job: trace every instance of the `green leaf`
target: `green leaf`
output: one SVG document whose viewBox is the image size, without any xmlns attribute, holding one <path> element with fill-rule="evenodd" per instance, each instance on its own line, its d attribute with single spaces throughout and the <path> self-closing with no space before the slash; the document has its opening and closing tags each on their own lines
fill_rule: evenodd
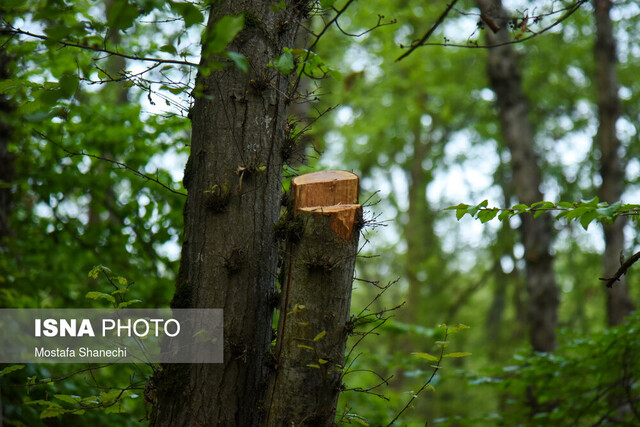
<svg viewBox="0 0 640 427">
<path fill-rule="evenodd" d="M 63 414 L 68 411 L 64 410 L 66 409 L 55 407 L 48 407 L 43 410 L 40 415 L 40 419 L 42 419 L 56 417 Z"/>
<path fill-rule="evenodd" d="M 47 27 L 44 31 L 48 38 L 47 43 L 54 43 L 65 38 L 70 34 L 72 30 L 70 27 L 63 25 L 52 25 L 54 26 Z"/>
<path fill-rule="evenodd" d="M 135 20 L 139 15 L 140 13 L 136 5 L 131 4 L 126 0 L 115 0 L 109 9 L 107 15 L 107 26 L 113 29 L 120 30 L 124 30 L 132 26 Z"/>
<path fill-rule="evenodd" d="M 541 201 L 543 202 L 537 202 L 531 205 L 532 210 L 534 210 L 534 218 L 537 218 L 541 215 L 545 213 L 549 210 L 555 208 L 555 204 L 551 202 L 545 201 Z"/>
<path fill-rule="evenodd" d="M 77 404 L 81 399 L 80 397 L 76 396 L 60 394 L 55 394 L 54 397 L 65 402 L 73 404 Z"/>
<path fill-rule="evenodd" d="M 449 329 L 448 332 L 449 334 L 453 334 L 465 329 L 470 329 L 470 327 L 466 325 L 462 324 L 458 324 L 458 325 Z"/>
<path fill-rule="evenodd" d="M 440 347 L 443 348 L 444 348 L 448 347 L 449 343 L 448 341 L 436 341 L 435 344 Z"/>
<path fill-rule="evenodd" d="M 597 207 L 599 203 L 599 199 L 597 196 L 589 200 L 584 200 L 580 203 L 584 206 L 595 207 Z"/>
<path fill-rule="evenodd" d="M 619 209 L 621 205 L 621 201 L 619 201 L 609 206 L 597 208 L 596 211 L 599 214 L 607 218 L 608 219 L 612 220 L 615 212 Z"/>
<path fill-rule="evenodd" d="M 306 367 L 317 368 L 315 369 L 320 369 L 320 366 L 316 364 L 307 364 Z"/>
<path fill-rule="evenodd" d="M 410 354 L 412 354 L 416 356 L 430 361 L 436 362 L 440 359 L 437 357 L 427 353 L 418 352 L 414 352 Z"/>
<path fill-rule="evenodd" d="M 92 292 L 88 292 L 85 296 L 86 298 L 91 299 L 97 300 L 98 299 L 105 299 L 112 303 L 115 303 L 115 298 L 111 295 L 106 293 L 93 291 Z"/>
<path fill-rule="evenodd" d="M 13 365 L 5 368 L 0 371 L 0 377 L 4 376 L 12 372 L 14 372 L 22 369 L 26 366 L 24 365 Z"/>
<path fill-rule="evenodd" d="M 528 205 L 524 204 L 518 204 L 512 207 L 512 209 L 518 214 L 519 214 L 530 211 L 531 208 Z"/>
<path fill-rule="evenodd" d="M 297 346 L 298 348 L 302 348 L 310 350 L 314 350 L 314 348 L 313 347 L 301 344 L 298 344 Z"/>
<path fill-rule="evenodd" d="M 284 0 L 282 0 L 277 3 L 277 4 L 269 6 L 271 11 L 275 13 L 279 11 L 279 10 L 283 10 L 286 8 L 286 4 Z"/>
<path fill-rule="evenodd" d="M 239 53 L 231 51 L 227 51 L 229 52 L 226 52 L 226 56 L 230 58 L 234 63 L 238 69 L 239 69 L 245 73 L 248 73 L 249 69 L 248 62 L 247 58 L 243 55 Z"/>
<path fill-rule="evenodd" d="M 63 95 L 62 90 L 58 89 L 46 89 L 39 92 L 38 100 L 45 106 L 50 107 L 54 106 Z"/>
<path fill-rule="evenodd" d="M 313 341 L 316 342 L 321 339 L 326 335 L 326 330 L 324 330 L 318 334 L 314 337 Z"/>
<path fill-rule="evenodd" d="M 70 97 L 75 94 L 79 86 L 79 78 L 74 74 L 65 73 L 61 77 L 59 81 L 61 91 L 64 97 Z"/>
<path fill-rule="evenodd" d="M 225 16 L 220 19 L 211 30 L 207 32 L 204 38 L 206 41 L 206 50 L 207 54 L 223 54 L 228 45 L 244 27 L 244 15 L 236 15 L 234 16 Z"/>
<path fill-rule="evenodd" d="M 171 10 L 182 16 L 185 23 L 185 27 L 189 27 L 196 24 L 202 23 L 204 20 L 204 16 L 202 12 L 195 6 L 191 3 L 187 2 L 170 2 Z"/>
<path fill-rule="evenodd" d="M 97 279 L 99 275 L 101 272 L 105 272 L 107 275 L 111 275 L 112 273 L 111 269 L 102 265 L 97 265 L 99 266 L 95 266 L 88 274 L 88 277 L 95 279 Z"/>
<path fill-rule="evenodd" d="M 175 46 L 171 44 L 165 44 L 159 48 L 160 51 L 164 52 L 174 55 L 178 54 Z"/>
<path fill-rule="evenodd" d="M 429 385 L 426 386 L 425 389 L 428 390 L 435 392 L 435 387 L 429 384 Z"/>
<path fill-rule="evenodd" d="M 328 9 L 332 7 L 335 4 L 336 0 L 320 0 L 320 4 L 323 9 Z"/>
<path fill-rule="evenodd" d="M 467 210 L 467 211 L 471 216 L 475 216 L 478 211 L 482 208 L 483 208 L 487 207 L 488 203 L 488 200 L 483 200 L 482 202 L 475 206 L 469 207 Z"/>
<path fill-rule="evenodd" d="M 498 220 L 500 221 L 504 221 L 504 220 L 509 218 L 512 216 L 512 212 L 508 210 L 504 209 L 498 216 Z"/>
<path fill-rule="evenodd" d="M 442 356 L 445 358 L 458 358 L 470 356 L 473 353 L 459 352 L 455 352 L 451 353 L 445 354 Z"/>
<path fill-rule="evenodd" d="M 595 208 L 584 206 L 582 206 L 566 212 L 565 218 L 570 222 L 574 219 L 580 217 L 586 213 L 593 210 Z"/>
<path fill-rule="evenodd" d="M 496 208 L 492 208 L 494 209 L 489 209 L 481 210 L 478 212 L 477 217 L 482 223 L 485 223 L 489 221 L 494 218 L 498 214 L 499 210 Z"/>
<path fill-rule="evenodd" d="M 294 59 L 293 55 L 290 50 L 285 49 L 284 53 L 273 61 L 271 65 L 280 71 L 283 75 L 288 75 L 292 72 L 295 67 Z"/>
<path fill-rule="evenodd" d="M 444 209 L 447 210 L 456 210 L 456 216 L 457 220 L 460 220 L 467 212 L 468 207 L 469 209 L 469 205 L 462 203 L 459 204 L 455 206 L 451 206 Z"/>
<path fill-rule="evenodd" d="M 132 300 L 126 301 L 119 303 L 117 307 L 120 308 L 124 308 L 130 306 L 130 305 L 142 302 L 142 300 L 138 299 L 134 299 Z"/>
<path fill-rule="evenodd" d="M 580 222 L 584 229 L 587 230 L 590 223 L 599 216 L 597 212 L 595 211 L 590 211 L 586 213 L 580 218 Z"/>
</svg>

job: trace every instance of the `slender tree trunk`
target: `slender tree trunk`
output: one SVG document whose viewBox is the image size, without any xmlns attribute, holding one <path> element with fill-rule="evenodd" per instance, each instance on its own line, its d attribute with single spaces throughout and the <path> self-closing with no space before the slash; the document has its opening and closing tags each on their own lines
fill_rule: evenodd
<svg viewBox="0 0 640 427">
<path fill-rule="evenodd" d="M 9 116 L 13 110 L 13 105 L 9 99 L 4 95 L 0 93 L 0 252 L 4 243 L 4 239 L 11 235 L 11 231 L 9 220 L 11 211 L 12 193 L 10 185 L 15 178 L 15 158 L 14 154 L 10 152 L 9 147 L 13 133 L 12 125 L 10 123 Z M 9 78 L 9 68 L 10 58 L 6 51 L 0 48 L 0 81 Z"/>
<path fill-rule="evenodd" d="M 497 105 L 504 140 L 511 153 L 511 163 L 515 193 L 521 203 L 530 204 L 543 199 L 539 189 L 541 182 L 541 176 L 534 150 L 534 138 L 532 126 L 528 116 L 527 99 L 523 91 L 514 50 L 508 45 L 490 49 L 488 71 L 492 89 L 497 94 Z M 559 300 L 558 292 L 553 269 L 553 260 L 550 250 L 552 235 L 551 219 L 547 214 L 535 219 L 531 215 L 521 216 L 522 223 L 521 231 L 525 252 L 527 286 L 529 295 L 529 317 L 530 339 L 534 350 L 545 352 L 552 351 L 555 346 L 555 330 Z M 490 29 L 486 30 L 487 43 L 494 44 L 508 41 L 507 16 L 500 0 L 477 0 L 483 15 L 489 17 L 501 27 L 495 34 Z"/>
<path fill-rule="evenodd" d="M 362 207 L 357 204 L 359 179 L 355 174 L 343 171 L 323 171 L 300 176 L 293 180 L 295 197 L 293 218 L 282 227 L 289 229 L 288 252 L 285 257 L 275 360 L 276 371 L 272 378 L 268 400 L 269 410 L 266 426 L 334 426 L 337 403 L 342 384 L 345 346 L 348 339 L 351 290 L 358 247 L 359 227 L 362 217 Z"/>
<path fill-rule="evenodd" d="M 15 179 L 14 172 L 14 163 L 15 157 L 9 150 L 9 144 L 12 134 L 12 127 L 9 121 L 8 115 L 12 112 L 13 108 L 12 104 L 5 96 L 0 94 L 0 203 L 0 256 L 4 256 L 4 254 L 7 250 L 5 241 L 11 234 L 11 229 L 9 220 L 11 211 L 12 194 L 10 184 Z M 0 81 L 9 78 L 9 65 L 10 59 L 4 49 L 0 49 Z M 2 394 L 0 390 L 0 427 L 3 425 L 3 417 Z M 2 12 L 0 9 L 0 16 Z"/>
<path fill-rule="evenodd" d="M 265 414 L 265 397 L 270 369 L 267 362 L 271 340 L 277 263 L 277 246 L 273 231 L 280 209 L 282 156 L 281 150 L 286 118 L 288 79 L 266 65 L 281 54 L 283 46 L 292 46 L 298 24 L 306 13 L 306 2 L 289 1 L 285 10 L 271 11 L 272 2 L 264 0 L 216 1 L 211 8 L 208 29 L 212 29 L 221 17 L 233 14 L 245 14 L 245 27 L 228 48 L 246 56 L 249 62 L 248 75 L 232 66 L 197 77 L 196 99 L 192 112 L 192 129 L 191 152 L 185 173 L 184 183 L 189 192 L 184 212 L 185 220 L 181 264 L 172 306 L 177 308 L 208 307 L 224 309 L 224 364 L 204 364 L 166 365 L 154 380 L 157 398 L 152 418 L 151 426 L 192 426 L 218 425 L 257 426 Z M 201 65 L 205 65 L 214 58 L 202 56 Z"/>
<path fill-rule="evenodd" d="M 407 222 L 404 228 L 404 232 L 407 243 L 406 268 L 408 282 L 407 303 L 401 314 L 403 322 L 414 323 L 418 321 L 417 316 L 420 312 L 429 311 L 423 304 L 423 293 L 425 285 L 424 280 L 420 280 L 418 273 L 424 268 L 428 258 L 434 251 L 437 240 L 434 233 L 434 215 L 426 197 L 427 187 L 432 178 L 430 170 L 425 170 L 423 165 L 430 151 L 432 141 L 424 141 L 422 133 L 422 125 L 417 117 L 413 127 L 413 155 L 409 164 L 408 177 L 408 199 Z M 420 111 L 424 111 L 424 107 L 426 95 L 422 95 Z"/>
<path fill-rule="evenodd" d="M 90 190 L 91 199 L 89 204 L 88 223 L 89 227 L 95 227 L 101 223 L 100 214 L 105 208 L 105 206 L 114 206 L 116 198 L 113 189 L 109 184 L 105 186 L 93 186 Z M 124 81 L 120 82 L 112 82 L 105 85 L 102 89 L 100 93 L 106 105 L 121 106 L 128 103 L 128 90 Z M 110 78 L 116 79 L 120 77 L 121 72 L 125 70 L 126 62 L 123 57 L 113 55 L 106 59 L 105 71 Z M 116 47 L 113 50 L 118 50 L 118 46 L 120 42 L 120 32 L 116 29 L 110 28 L 106 42 Z M 95 164 L 93 173 L 97 175 L 109 176 L 106 172 L 112 166 L 105 162 L 99 162 Z M 114 0 L 104 0 L 105 16 L 108 16 L 112 7 L 114 7 Z M 113 157 L 111 152 L 103 146 L 100 155 L 109 159 Z M 108 213 L 109 217 L 108 222 L 117 221 L 112 211 L 109 208 Z"/>
<path fill-rule="evenodd" d="M 595 65 L 599 126 L 596 140 L 601 153 L 600 170 L 602 181 L 599 198 L 611 204 L 620 200 L 624 184 L 624 168 L 619 155 L 620 144 L 616 132 L 616 123 L 619 117 L 619 102 L 616 72 L 616 46 L 610 12 L 613 3 L 609 0 L 594 0 L 596 26 Z M 605 277 L 612 277 L 620 266 L 620 255 L 624 249 L 624 218 L 618 218 L 613 224 L 604 225 L 605 249 L 603 260 Z M 610 326 L 622 324 L 623 320 L 635 307 L 630 297 L 626 277 L 624 276 L 610 288 L 605 288 L 607 297 L 607 321 Z"/>
</svg>

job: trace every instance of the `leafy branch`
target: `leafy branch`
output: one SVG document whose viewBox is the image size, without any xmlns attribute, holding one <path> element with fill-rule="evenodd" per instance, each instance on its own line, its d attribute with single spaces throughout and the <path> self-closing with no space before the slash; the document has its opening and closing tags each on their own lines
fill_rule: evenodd
<svg viewBox="0 0 640 427">
<path fill-rule="evenodd" d="M 153 62 L 160 64 L 168 64 L 185 65 L 195 67 L 199 65 L 190 61 L 171 59 L 166 59 L 154 57 L 148 57 L 125 54 L 123 53 L 107 49 L 98 45 L 91 45 L 67 41 L 61 40 L 53 40 L 49 37 L 45 35 L 32 33 L 13 26 L 5 21 L 4 24 L 4 28 L 0 29 L 0 34 L 21 35 L 42 40 L 46 42 L 55 43 L 64 47 L 70 47 L 97 52 L 120 57 L 131 60 Z"/>
<path fill-rule="evenodd" d="M 405 405 L 386 426 L 387 427 L 392 426 L 404 412 L 411 407 L 412 402 L 418 398 L 418 397 L 424 390 L 429 389 L 435 392 L 435 388 L 431 384 L 436 374 L 441 368 L 441 363 L 444 358 L 456 358 L 470 356 L 471 353 L 456 352 L 450 353 L 445 353 L 445 349 L 448 345 L 448 337 L 453 334 L 462 330 L 470 328 L 466 325 L 460 324 L 450 329 L 446 324 L 442 324 L 438 327 L 444 329 L 444 338 L 440 341 L 436 341 L 436 343 L 440 348 L 440 353 L 438 357 L 427 353 L 412 353 L 416 356 L 436 363 L 432 366 L 433 370 L 430 376 L 419 390 L 411 395 L 412 396 Z"/>
<path fill-rule="evenodd" d="M 627 216 L 640 218 L 640 204 L 623 204 L 619 202 L 611 204 L 601 201 L 596 197 L 590 200 L 578 202 L 561 202 L 555 203 L 547 201 L 542 201 L 531 204 L 518 204 L 510 208 L 488 207 L 488 200 L 483 201 L 477 205 L 470 205 L 462 203 L 458 205 L 445 208 L 445 210 L 455 210 L 458 221 L 468 215 L 485 223 L 497 217 L 499 221 L 507 220 L 514 216 L 531 213 L 536 218 L 547 212 L 559 212 L 555 217 L 556 221 L 563 218 L 569 223 L 573 221 L 579 221 L 582 226 L 586 230 L 591 222 L 612 223 L 618 216 Z"/>
<path fill-rule="evenodd" d="M 455 210 L 458 221 L 468 215 L 485 223 L 497 217 L 499 221 L 505 221 L 516 215 L 531 214 L 536 218 L 547 212 L 559 212 L 555 217 L 556 221 L 563 218 L 569 223 L 573 221 L 578 221 L 586 231 L 590 223 L 594 221 L 610 225 L 617 217 L 632 217 L 635 221 L 640 221 L 640 204 L 623 204 L 619 201 L 612 204 L 602 202 L 596 197 L 590 200 L 578 202 L 561 202 L 555 203 L 547 201 L 536 202 L 530 205 L 518 204 L 510 208 L 502 208 L 488 207 L 488 200 L 483 201 L 477 205 L 470 205 L 462 203 L 458 205 L 445 208 L 445 210 Z M 598 279 L 606 282 L 606 286 L 609 288 L 624 275 L 633 264 L 640 260 L 640 251 L 625 260 L 621 254 L 621 266 L 612 277 Z"/>
</svg>

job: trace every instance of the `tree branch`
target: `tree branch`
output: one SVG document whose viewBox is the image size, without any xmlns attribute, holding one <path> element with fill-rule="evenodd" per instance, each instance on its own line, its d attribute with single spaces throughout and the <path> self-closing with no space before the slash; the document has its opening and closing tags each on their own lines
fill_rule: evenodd
<svg viewBox="0 0 640 427">
<path fill-rule="evenodd" d="M 525 42 L 546 32 L 560 24 L 574 13 L 585 3 L 590 0 L 579 0 L 570 7 L 566 8 L 567 12 L 547 27 L 526 37 L 516 39 L 505 42 L 488 45 L 481 45 L 471 42 L 468 44 L 454 44 L 445 42 L 443 43 L 426 43 L 425 41 L 431 33 L 428 33 L 418 42 L 412 45 L 410 50 L 395 60 L 398 61 L 409 55 L 412 51 L 421 46 L 440 46 L 464 48 L 475 49 L 487 49 Z M 430 31 L 430 32 L 440 25 L 441 21 L 439 20 Z M 443 19 L 449 9 L 439 18 Z"/>
<path fill-rule="evenodd" d="M 100 47 L 59 40 L 55 42 L 65 47 L 71 47 L 98 52 L 121 57 L 127 59 L 139 61 L 144 61 L 155 62 L 159 64 L 169 64 L 184 65 L 198 67 L 198 64 L 189 61 L 181 60 L 156 58 L 152 57 L 141 57 L 133 55 L 124 54 L 119 52 L 113 51 Z M 46 41 L 50 40 L 50 38 L 44 35 L 32 33 L 12 26 L 5 21 L 6 28 L 0 29 L 0 34 L 24 35 L 30 37 Z"/>
<path fill-rule="evenodd" d="M 600 281 L 605 281 L 608 288 L 611 288 L 615 282 L 619 280 L 622 275 L 626 274 L 627 270 L 635 263 L 640 259 L 640 251 L 634 254 L 623 263 L 621 265 L 617 272 L 612 277 L 608 278 L 599 278 Z"/>
<path fill-rule="evenodd" d="M 446 16 L 450 11 L 454 7 L 458 0 L 453 0 L 447 7 L 443 13 L 442 13 L 438 19 L 419 41 L 411 46 L 408 51 L 396 59 L 396 61 L 399 61 L 411 54 L 416 48 L 423 45 L 426 41 L 441 24 L 444 20 Z"/>
<path fill-rule="evenodd" d="M 84 156 L 111 163 L 116 165 L 123 169 L 129 170 L 138 176 L 147 180 L 154 182 L 173 193 L 186 197 L 187 194 L 173 189 L 157 179 L 143 173 L 121 162 L 104 157 L 83 152 L 74 152 L 53 141 L 50 137 L 34 129 L 34 133 L 62 150 L 71 156 Z"/>
</svg>

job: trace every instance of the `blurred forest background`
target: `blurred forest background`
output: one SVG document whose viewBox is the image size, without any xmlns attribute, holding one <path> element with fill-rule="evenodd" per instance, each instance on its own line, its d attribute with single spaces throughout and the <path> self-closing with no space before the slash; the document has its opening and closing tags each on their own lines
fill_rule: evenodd
<svg viewBox="0 0 640 427">
<path fill-rule="evenodd" d="M 640 188 L 640 7 L 636 1 L 444 1 L 318 1 L 306 26 L 316 32 L 339 15 L 312 50 L 318 77 L 301 79 L 302 98 L 290 106 L 290 123 L 298 145 L 292 162 L 284 168 L 283 189 L 298 174 L 325 168 L 348 169 L 361 176 L 361 202 L 366 202 L 368 224 L 354 284 L 352 312 L 381 312 L 366 330 L 377 328 L 362 341 L 356 336 L 338 412 L 341 424 L 387 425 L 431 376 L 441 346 L 444 324 L 470 326 L 449 339 L 448 350 L 472 355 L 447 360 L 395 425 L 638 425 L 640 421 L 640 331 L 633 310 L 640 298 L 635 267 L 608 289 L 599 278 L 612 276 L 640 247 L 636 210 L 605 210 L 617 202 L 636 203 Z M 199 35 L 206 20 L 206 4 L 146 0 L 4 1 L 0 7 L 3 28 L 0 43 L 0 306 L 13 308 L 106 307 L 109 301 L 84 298 L 88 291 L 111 292 L 111 280 L 122 277 L 128 298 L 143 301 L 133 307 L 165 307 L 172 298 L 179 261 L 185 188 L 181 184 L 189 149 L 191 93 L 200 52 Z M 149 366 L 116 365 L 100 369 L 60 364 L 4 369 L 0 374 L 4 425 L 129 425 L 146 418 L 145 387 Z M 273 60 L 273 72 L 294 72 L 302 54 L 296 47 Z M 546 199 L 548 213 L 481 212 L 492 207 L 523 209 Z M 455 3 L 424 45 L 397 61 Z M 592 222 L 594 209 L 615 223 Z M 446 207 L 468 204 L 457 212 Z M 285 3 L 272 1 L 275 11 Z"/>
</svg>

